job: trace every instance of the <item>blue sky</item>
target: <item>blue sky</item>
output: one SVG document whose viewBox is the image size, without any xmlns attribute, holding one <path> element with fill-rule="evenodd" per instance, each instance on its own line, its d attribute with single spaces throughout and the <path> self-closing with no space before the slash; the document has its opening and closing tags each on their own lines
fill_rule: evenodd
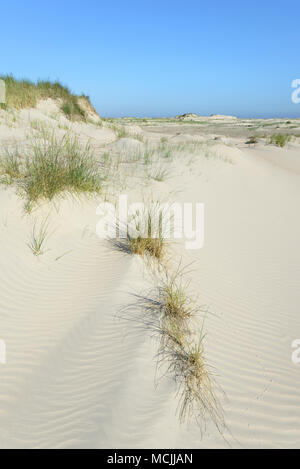
<svg viewBox="0 0 300 469">
<path fill-rule="evenodd" d="M 136 1 L 66 0 L 62 1 L 12 0 L 1 4 L 1 50 L 0 73 L 13 73 L 17 78 L 44 79 L 58 79 L 77 93 L 83 92 L 91 97 L 93 103 L 102 116 L 169 116 L 189 112 L 205 115 L 220 113 L 254 117 L 283 116 L 300 117 L 300 105 L 291 103 L 292 80 L 300 77 L 299 44 L 300 1 L 265 0 L 248 2 L 231 0 L 225 1 L 168 0 Z"/>
</svg>

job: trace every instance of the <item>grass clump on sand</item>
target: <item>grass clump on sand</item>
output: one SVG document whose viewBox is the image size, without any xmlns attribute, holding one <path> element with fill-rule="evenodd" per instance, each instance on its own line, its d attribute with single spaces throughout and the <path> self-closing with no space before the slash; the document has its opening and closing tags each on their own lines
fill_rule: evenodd
<svg viewBox="0 0 300 469">
<path fill-rule="evenodd" d="M 86 114 L 80 105 L 79 100 L 85 100 L 88 105 L 91 106 L 89 98 L 86 96 L 77 96 L 71 93 L 69 89 L 58 82 L 43 81 L 39 81 L 35 83 L 31 81 L 22 79 L 17 81 L 12 75 L 0 76 L 0 78 L 5 82 L 6 88 L 6 104 L 1 107 L 20 109 L 32 107 L 36 106 L 39 100 L 50 98 L 61 101 L 61 109 L 69 119 L 73 119 L 86 120 Z"/>
<path fill-rule="evenodd" d="M 35 256 L 39 256 L 45 253 L 43 246 L 45 241 L 47 237 L 47 233 L 48 229 L 47 222 L 44 222 L 37 231 L 37 229 L 35 224 L 33 228 L 30 242 L 27 244 L 30 249 Z"/>
<path fill-rule="evenodd" d="M 139 236 L 136 238 L 129 238 L 129 242 L 130 250 L 133 254 L 137 254 L 143 256 L 147 254 L 158 259 L 162 258 L 164 246 L 164 242 L 163 238 L 153 238 L 149 237 L 145 238 Z"/>
<path fill-rule="evenodd" d="M 43 130 L 40 135 L 33 140 L 31 150 L 27 156 L 22 159 L 17 152 L 11 153 L 5 156 L 1 161 L 2 174 L 7 175 L 10 179 L 10 183 L 16 183 L 25 192 L 28 208 L 40 199 L 46 199 L 51 200 L 56 196 L 65 191 L 76 194 L 83 193 L 99 193 L 101 190 L 101 181 L 98 167 L 96 161 L 94 160 L 89 146 L 81 147 L 77 139 L 67 134 L 62 138 L 57 138 L 54 132 L 50 133 Z"/>
<path fill-rule="evenodd" d="M 175 381 L 177 389 L 178 405 L 178 415 L 182 423 L 191 418 L 195 418 L 201 430 L 205 429 L 206 419 L 210 418 L 221 433 L 225 425 L 222 408 L 216 396 L 214 380 L 205 359 L 203 330 L 196 331 L 197 317 L 201 312 L 195 301 L 188 295 L 188 286 L 182 282 L 182 274 L 179 270 L 171 276 L 166 269 L 157 287 L 147 295 L 138 297 L 137 308 L 139 313 L 143 312 L 143 322 L 153 330 L 161 338 L 157 356 L 160 378 L 171 376 Z"/>
<path fill-rule="evenodd" d="M 157 202 L 153 202 L 153 203 L 146 205 L 130 214 L 128 222 L 124 224 L 119 222 L 116 227 L 120 236 L 112 241 L 114 247 L 128 254 L 135 254 L 140 256 L 154 259 L 160 262 L 164 259 L 167 243 L 164 234 L 165 223 L 167 215 L 163 207 Z"/>
<path fill-rule="evenodd" d="M 282 134 L 275 134 L 270 136 L 270 144 L 275 144 L 275 145 L 280 147 L 283 148 L 290 142 L 291 138 L 291 136 L 290 135 Z"/>
<path fill-rule="evenodd" d="M 113 122 L 112 123 L 109 123 L 108 126 L 116 135 L 118 140 L 124 138 L 129 137 L 129 135 L 124 127 L 118 125 Z M 110 120 L 108 121 L 110 122 Z"/>
<path fill-rule="evenodd" d="M 200 337 L 198 344 L 189 344 L 173 346 L 167 350 L 167 357 L 169 364 L 168 371 L 174 375 L 178 385 L 179 405 L 179 416 L 181 423 L 194 416 L 202 429 L 208 415 L 211 418 L 219 430 L 224 426 L 222 410 L 218 401 L 214 393 L 212 379 L 205 361 L 203 342 L 203 337 Z"/>
<path fill-rule="evenodd" d="M 163 211 L 160 209 L 159 204 L 152 204 L 151 207 L 146 208 L 142 211 L 138 211 L 133 218 L 130 225 L 127 230 L 127 240 L 130 252 L 136 254 L 143 256 L 147 255 L 160 260 L 163 258 L 166 244 L 163 234 Z"/>
<path fill-rule="evenodd" d="M 116 127 L 115 131 L 118 139 L 120 139 L 124 138 L 129 137 L 129 135 L 126 130 L 125 128 L 119 127 L 121 128 L 117 127 Z"/>
<path fill-rule="evenodd" d="M 97 164 L 92 158 L 89 146 L 82 148 L 76 138 L 67 135 L 60 139 L 58 139 L 53 132 L 50 136 L 43 135 L 35 140 L 32 149 L 32 154 L 27 158 L 25 166 L 24 183 L 23 187 L 30 202 L 35 202 L 41 198 L 50 200 L 63 191 L 68 191 L 72 193 L 79 193 L 83 192 L 92 193 L 100 192 L 101 188 L 101 184 Z"/>
<path fill-rule="evenodd" d="M 128 138 L 130 138 L 142 142 L 145 140 L 144 139 L 143 135 L 136 133 L 129 133 L 125 126 L 117 124 L 109 119 L 109 120 L 106 121 L 110 122 L 108 126 L 116 135 L 117 139 Z"/>
<path fill-rule="evenodd" d="M 183 284 L 181 278 L 181 273 L 177 272 L 173 277 L 166 275 L 166 279 L 159 288 L 157 301 L 160 311 L 160 325 L 161 343 L 158 355 L 160 365 L 176 380 L 179 399 L 178 413 L 181 423 L 194 416 L 202 429 L 208 415 L 219 429 L 224 425 L 223 413 L 214 392 L 213 380 L 205 360 L 203 331 L 196 335 L 191 324 L 199 312 L 195 301 L 188 296 L 188 286 Z M 200 339 L 196 343 L 194 338 L 198 335 Z"/>
<path fill-rule="evenodd" d="M 168 278 L 159 289 L 159 301 L 161 305 L 164 315 L 167 320 L 176 321 L 180 325 L 192 318 L 195 312 L 187 295 L 186 291 L 186 287 L 181 283 L 177 283 L 176 277 L 172 278 Z"/>
<path fill-rule="evenodd" d="M 164 181 L 168 178 L 169 174 L 168 168 L 160 166 L 162 167 L 151 168 L 151 170 L 147 172 L 147 178 L 151 180 L 152 179 L 155 181 L 159 182 L 163 182 Z"/>
<path fill-rule="evenodd" d="M 258 142 L 258 138 L 255 136 L 250 136 L 248 140 L 247 139 L 246 144 L 250 147 L 251 145 L 255 146 Z"/>
<path fill-rule="evenodd" d="M 8 177 L 5 181 L 7 184 L 11 184 L 15 180 L 21 179 L 21 158 L 19 154 L 17 147 L 14 151 L 7 149 L 2 159 L 0 159 L 0 175 Z"/>
<path fill-rule="evenodd" d="M 83 120 L 85 119 L 85 111 L 83 111 L 77 101 L 77 100 L 76 96 L 72 99 L 64 99 L 61 109 L 65 115 L 65 116 L 71 120 L 73 120 L 75 116 Z"/>
</svg>

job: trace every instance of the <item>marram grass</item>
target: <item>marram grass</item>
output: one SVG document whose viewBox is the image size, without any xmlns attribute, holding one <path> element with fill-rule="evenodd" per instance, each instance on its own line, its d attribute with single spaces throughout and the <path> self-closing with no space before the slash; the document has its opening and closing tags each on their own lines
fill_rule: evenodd
<svg viewBox="0 0 300 469">
<path fill-rule="evenodd" d="M 132 234 L 128 231 L 127 236 L 130 252 L 142 256 L 149 256 L 161 260 L 165 253 L 166 241 L 163 234 L 164 213 L 160 208 L 159 204 L 156 203 L 140 212 L 137 212 L 132 221 L 131 226 L 135 224 L 134 234 Z"/>
<path fill-rule="evenodd" d="M 159 316 L 159 328 L 161 339 L 160 347 L 158 355 L 159 363 L 166 372 L 175 378 L 177 385 L 177 392 L 179 399 L 178 412 L 181 423 L 195 416 L 201 430 L 205 427 L 206 417 L 210 418 L 220 431 L 224 426 L 224 421 L 222 409 L 215 394 L 213 378 L 206 363 L 204 349 L 204 337 L 202 329 L 197 335 L 194 330 L 193 323 L 200 311 L 195 302 L 188 294 L 188 286 L 182 283 L 181 274 L 178 270 L 173 276 L 166 274 L 166 278 L 158 288 L 157 296 L 154 302 Z M 198 342 L 194 341 L 198 335 Z"/>
<path fill-rule="evenodd" d="M 224 417 L 222 407 L 215 392 L 216 384 L 205 357 L 203 328 L 199 331 L 197 325 L 197 317 L 200 312 L 195 300 L 188 295 L 188 286 L 182 282 L 182 272 L 178 270 L 171 276 L 166 268 L 165 273 L 158 283 L 157 287 L 145 295 L 139 296 L 137 302 L 134 306 L 137 310 L 139 320 L 153 331 L 160 339 L 159 347 L 157 355 L 157 365 L 158 375 L 160 379 L 166 376 L 173 378 L 176 384 L 178 401 L 178 415 L 182 424 L 192 418 L 196 419 L 202 433 L 205 429 L 207 419 L 212 420 L 221 434 L 225 427 Z"/>
<path fill-rule="evenodd" d="M 58 138 L 54 132 L 50 133 L 43 130 L 39 135 L 34 138 L 31 149 L 28 154 L 22 157 L 17 152 L 13 153 L 9 153 L 0 160 L 1 173 L 10 178 L 10 183 L 16 183 L 26 196 L 28 208 L 41 199 L 51 200 L 58 195 L 66 191 L 73 194 L 88 193 L 99 193 L 101 190 L 101 180 L 98 165 L 94 159 L 89 146 L 82 147 L 76 138 L 68 134 L 62 138 Z"/>
<path fill-rule="evenodd" d="M 283 148 L 290 142 L 291 138 L 291 136 L 286 134 L 275 134 L 270 136 L 270 144 L 275 144 L 275 145 L 280 147 Z"/>
<path fill-rule="evenodd" d="M 80 105 L 79 99 L 83 99 L 90 105 L 89 97 L 83 95 L 79 96 L 72 94 L 70 90 L 59 82 L 39 81 L 35 83 L 31 81 L 23 79 L 19 80 L 10 75 L 0 76 L 0 79 L 4 80 L 6 87 L 6 104 L 1 107 L 19 109 L 34 107 L 36 106 L 39 100 L 49 98 L 61 101 L 61 109 L 68 118 L 73 119 L 85 120 L 86 117 L 85 112 Z"/>
<path fill-rule="evenodd" d="M 47 236 L 48 229 L 47 220 L 39 227 L 41 228 L 37 229 L 36 225 L 34 225 L 32 232 L 30 241 L 27 244 L 34 256 L 39 256 L 45 253 L 44 243 L 45 243 Z"/>
</svg>

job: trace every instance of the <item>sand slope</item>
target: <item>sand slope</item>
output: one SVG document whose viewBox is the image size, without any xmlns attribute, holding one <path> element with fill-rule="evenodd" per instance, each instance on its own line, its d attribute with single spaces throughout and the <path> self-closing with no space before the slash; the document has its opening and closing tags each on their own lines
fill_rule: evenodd
<svg viewBox="0 0 300 469">
<path fill-rule="evenodd" d="M 155 338 L 138 323 L 126 320 L 120 311 L 135 300 L 133 294 L 148 291 L 152 280 L 142 260 L 114 250 L 110 244 L 97 238 L 95 228 L 98 220 L 96 210 L 99 200 L 63 200 L 56 208 L 46 204 L 30 215 L 24 214 L 23 203 L 12 188 L 0 188 L 0 337 L 7 343 L 7 365 L 0 365 L 0 448 L 81 448 L 156 447 L 185 448 L 216 447 L 259 448 L 300 447 L 300 368 L 291 362 L 291 342 L 300 337 L 300 252 L 299 248 L 300 228 L 298 217 L 300 197 L 298 162 L 294 164 L 298 147 L 287 150 L 266 150 L 262 144 L 251 150 L 240 141 L 231 146 L 218 143 L 213 147 L 214 157 L 188 153 L 172 163 L 172 177 L 163 182 L 154 182 L 149 190 L 180 202 L 204 202 L 206 206 L 206 240 L 204 250 L 187 252 L 182 241 L 170 246 L 174 266 L 181 261 L 184 266 L 193 263 L 185 274 L 199 302 L 208 312 L 205 322 L 207 358 L 225 395 L 219 394 L 225 412 L 227 428 L 221 436 L 209 420 L 203 437 L 194 421 L 181 426 L 176 415 L 176 391 L 173 381 L 167 378 L 155 386 L 155 357 L 157 346 Z M 46 253 L 37 260 L 26 245 L 33 225 L 47 217 L 51 228 Z M 83 135 L 93 134 L 95 148 L 101 148 L 113 140 L 109 130 L 85 126 Z M 288 153 L 288 167 L 277 162 Z"/>
<path fill-rule="evenodd" d="M 228 440 L 234 447 L 300 447 L 299 425 L 300 403 L 298 391 L 300 382 L 299 366 L 294 365 L 291 360 L 291 342 L 299 336 L 300 325 L 299 306 L 300 255 L 298 246 L 300 231 L 297 215 L 300 199 L 299 176 L 275 166 L 255 155 L 255 151 L 243 149 L 239 158 L 235 158 L 235 166 L 213 175 L 214 179 L 197 189 L 190 182 L 184 195 L 188 200 L 194 196 L 206 201 L 206 247 L 198 253 L 183 253 L 186 262 L 195 261 L 191 280 L 203 303 L 209 305 L 212 315 L 207 315 L 206 328 L 208 333 L 207 348 L 210 363 L 215 367 L 221 385 L 226 393 L 227 401 L 224 405 L 229 431 L 225 433 Z M 223 445 L 221 439 L 215 440 L 205 435 L 202 445 L 207 446 Z"/>
</svg>

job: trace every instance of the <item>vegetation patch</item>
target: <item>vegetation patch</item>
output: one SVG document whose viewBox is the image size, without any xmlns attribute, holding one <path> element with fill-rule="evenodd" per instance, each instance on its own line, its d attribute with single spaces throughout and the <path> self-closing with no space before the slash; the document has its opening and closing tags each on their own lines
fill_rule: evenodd
<svg viewBox="0 0 300 469">
<path fill-rule="evenodd" d="M 246 142 L 246 144 L 250 147 L 251 145 L 255 146 L 258 142 L 258 138 L 255 136 L 251 136 Z"/>
<path fill-rule="evenodd" d="M 84 100 L 90 107 L 91 105 L 89 97 L 83 95 L 79 96 L 72 94 L 70 90 L 59 82 L 42 81 L 34 82 L 24 79 L 18 80 L 9 74 L 5 76 L 0 76 L 0 79 L 4 80 L 6 87 L 6 104 L 1 107 L 20 109 L 34 107 L 36 106 L 39 100 L 50 98 L 61 101 L 61 109 L 68 118 L 74 120 L 72 119 L 86 120 L 86 113 L 80 105 L 79 100 Z"/>
<path fill-rule="evenodd" d="M 270 144 L 275 144 L 275 145 L 280 147 L 283 148 L 290 142 L 291 138 L 291 136 L 290 135 L 282 134 L 275 134 L 270 136 Z"/>
<path fill-rule="evenodd" d="M 47 219 L 38 229 L 36 225 L 34 225 L 29 243 L 27 244 L 30 249 L 35 256 L 39 256 L 45 253 L 44 244 L 46 240 L 48 230 Z"/>
<path fill-rule="evenodd" d="M 141 212 L 137 212 L 131 221 L 131 226 L 132 230 L 127 229 L 127 240 L 129 247 L 131 253 L 143 256 L 147 255 L 155 258 L 159 260 L 163 259 L 166 243 L 163 234 L 163 211 L 160 209 L 159 204 L 154 204 L 154 206 L 147 208 Z M 131 233 L 133 230 L 134 234 Z"/>
<path fill-rule="evenodd" d="M 0 160 L 0 175 L 5 177 L 0 181 L 10 185 L 15 180 L 21 179 L 22 175 L 21 170 L 21 157 L 19 153 L 17 147 L 13 150 L 6 149 L 3 156 Z"/>
<path fill-rule="evenodd" d="M 26 196 L 29 207 L 40 199 L 46 199 L 51 200 L 56 196 L 65 191 L 76 194 L 83 193 L 99 193 L 101 190 L 101 180 L 98 166 L 92 155 L 89 145 L 82 147 L 76 138 L 67 134 L 62 138 L 57 138 L 54 132 L 50 133 L 43 130 L 40 135 L 33 140 L 31 150 L 27 155 L 21 157 L 18 151 L 8 152 L 1 160 L 0 166 L 2 175 L 6 176 L 11 184 L 16 183 Z"/>
<path fill-rule="evenodd" d="M 205 359 L 203 330 L 195 331 L 196 318 L 200 312 L 195 301 L 188 294 L 188 286 L 182 282 L 182 272 L 178 271 L 170 276 L 166 270 L 163 275 L 164 279 L 160 280 L 160 284 L 146 296 L 139 296 L 135 305 L 138 312 L 142 311 L 143 324 L 149 326 L 161 338 L 157 356 L 159 373 L 160 378 L 168 375 L 174 379 L 177 386 L 178 408 L 178 414 L 181 422 L 183 423 L 191 418 L 195 418 L 201 430 L 205 428 L 206 421 L 209 416 L 221 433 L 225 426 L 223 411 L 215 392 L 215 383 Z"/>
</svg>

